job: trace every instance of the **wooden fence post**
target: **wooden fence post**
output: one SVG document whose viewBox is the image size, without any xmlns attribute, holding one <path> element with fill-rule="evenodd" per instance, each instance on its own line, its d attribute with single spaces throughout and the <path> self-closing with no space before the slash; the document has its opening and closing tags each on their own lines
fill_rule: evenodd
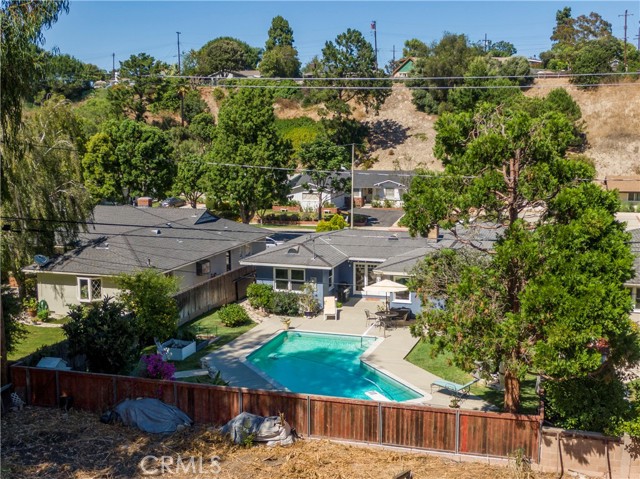
<svg viewBox="0 0 640 479">
<path fill-rule="evenodd" d="M 460 421 L 460 410 L 456 408 L 456 417 L 455 438 L 455 453 L 458 454 L 460 450 L 460 426 L 461 428 Z"/>
<path fill-rule="evenodd" d="M 378 402 L 378 443 L 381 444 L 383 443 L 383 421 L 382 410 L 382 406 L 381 402 Z"/>
<path fill-rule="evenodd" d="M 307 395 L 307 437 L 311 437 L 311 414 L 310 397 L 311 396 Z"/>
<path fill-rule="evenodd" d="M 31 403 L 31 384 L 30 371 L 27 367 L 26 372 L 26 397 L 25 399 L 27 404 L 30 405 Z"/>
<path fill-rule="evenodd" d="M 55 396 L 55 401 L 56 407 L 60 407 L 60 394 L 59 375 L 59 371 L 55 370 Z"/>
</svg>

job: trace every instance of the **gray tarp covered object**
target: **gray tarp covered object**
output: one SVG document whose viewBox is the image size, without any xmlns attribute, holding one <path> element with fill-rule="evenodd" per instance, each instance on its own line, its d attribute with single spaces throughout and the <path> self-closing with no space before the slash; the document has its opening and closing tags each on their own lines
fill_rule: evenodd
<svg viewBox="0 0 640 479">
<path fill-rule="evenodd" d="M 152 433 L 171 433 L 176 431 L 179 426 L 190 426 L 192 422 L 188 415 L 176 407 L 164 403 L 158 399 L 148 398 L 143 398 L 135 400 L 125 400 L 118 404 L 113 410 L 124 424 L 137 427 L 145 432 Z"/>
<path fill-rule="evenodd" d="M 251 435 L 254 442 L 266 442 L 268 446 L 277 445 L 285 445 L 292 444 L 297 436 L 295 432 L 285 420 L 279 416 L 264 417 L 244 412 L 238 415 L 222 427 L 219 431 L 224 435 L 229 435 L 232 441 L 237 444 L 243 443 L 246 438 Z"/>
</svg>

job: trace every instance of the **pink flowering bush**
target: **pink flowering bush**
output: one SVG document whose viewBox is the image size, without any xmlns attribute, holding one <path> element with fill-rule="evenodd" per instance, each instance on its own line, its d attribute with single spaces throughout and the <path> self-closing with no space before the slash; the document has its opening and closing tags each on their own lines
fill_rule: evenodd
<svg viewBox="0 0 640 479">
<path fill-rule="evenodd" d="M 161 354 L 154 354 L 150 355 L 144 355 L 142 359 L 146 366 L 145 372 L 145 376 L 149 378 L 169 380 L 174 379 L 174 375 L 176 368 L 174 364 L 164 361 Z"/>
</svg>

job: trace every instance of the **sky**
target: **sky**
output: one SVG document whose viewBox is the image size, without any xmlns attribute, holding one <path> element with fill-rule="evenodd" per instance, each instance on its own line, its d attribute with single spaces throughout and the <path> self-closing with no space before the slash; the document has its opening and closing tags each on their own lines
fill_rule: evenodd
<svg viewBox="0 0 640 479">
<path fill-rule="evenodd" d="M 515 44 L 519 55 L 536 56 L 551 47 L 550 36 L 555 23 L 555 12 L 570 5 L 573 17 L 595 11 L 612 24 L 614 36 L 623 38 L 624 12 L 629 10 L 627 39 L 636 45 L 639 32 L 640 1 L 519 1 L 368 1 L 342 2 L 316 1 L 159 1 L 123 1 L 71 0 L 69 13 L 61 16 L 51 29 L 45 32 L 46 49 L 56 48 L 85 62 L 95 64 L 106 70 L 112 69 L 112 53 L 115 53 L 116 67 L 130 55 L 145 52 L 166 63 L 177 63 L 177 32 L 181 32 L 180 39 L 182 53 L 198 49 L 208 41 L 220 36 L 233 36 L 253 46 L 263 47 L 272 18 L 280 14 L 288 20 L 294 32 L 295 45 L 304 66 L 315 55 L 320 55 L 324 44 L 349 28 L 359 29 L 373 45 L 374 37 L 371 22 L 375 20 L 377 27 L 378 63 L 383 66 L 394 57 L 400 59 L 405 39 L 417 38 L 427 43 L 439 40 L 444 32 L 465 33 L 472 42 L 488 39 L 494 42 L 503 40 Z"/>
</svg>

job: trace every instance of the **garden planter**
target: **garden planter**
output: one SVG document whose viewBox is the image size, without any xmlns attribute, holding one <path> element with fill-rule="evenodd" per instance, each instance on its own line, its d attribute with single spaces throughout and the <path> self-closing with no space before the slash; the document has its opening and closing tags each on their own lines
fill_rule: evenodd
<svg viewBox="0 0 640 479">
<path fill-rule="evenodd" d="M 172 339 L 162 343 L 162 352 L 160 352 L 166 360 L 180 361 L 185 359 L 196 352 L 196 341 L 189 341 Z"/>
</svg>

